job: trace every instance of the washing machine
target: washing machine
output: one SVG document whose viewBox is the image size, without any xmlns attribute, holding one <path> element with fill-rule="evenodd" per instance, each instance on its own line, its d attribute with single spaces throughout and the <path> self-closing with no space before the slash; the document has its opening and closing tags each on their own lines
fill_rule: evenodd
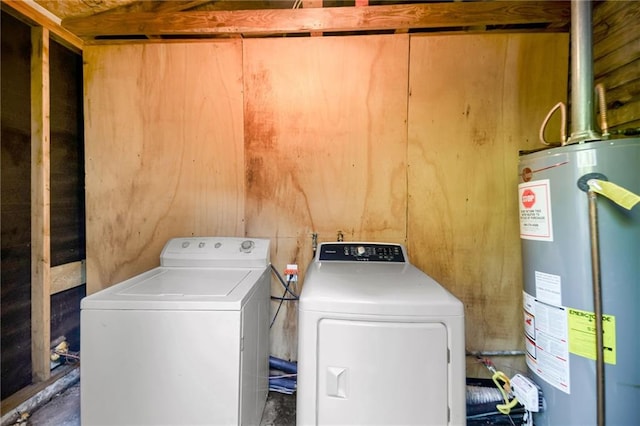
<svg viewBox="0 0 640 426">
<path fill-rule="evenodd" d="M 167 242 L 160 255 L 160 266 L 84 298 L 81 302 L 81 421 L 83 425 L 256 425 L 260 422 L 268 391 L 268 380 L 270 285 L 269 239 L 218 237 L 197 238 L 175 238 Z"/>
<path fill-rule="evenodd" d="M 337 242 L 320 244 L 306 274 L 299 302 L 297 425 L 466 425 L 464 314 L 463 304 L 442 286 L 410 263 L 404 246 L 398 244 Z"/>
</svg>

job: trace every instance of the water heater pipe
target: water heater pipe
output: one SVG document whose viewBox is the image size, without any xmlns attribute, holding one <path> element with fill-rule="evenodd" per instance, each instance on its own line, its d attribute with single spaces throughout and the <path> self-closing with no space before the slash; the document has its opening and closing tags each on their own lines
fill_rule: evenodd
<svg viewBox="0 0 640 426">
<path fill-rule="evenodd" d="M 605 175 L 598 173 L 589 173 L 579 178 L 577 184 L 579 188 L 587 193 L 591 258 L 592 280 L 592 286 L 594 310 L 596 350 L 596 394 L 597 426 L 605 426 L 605 391 L 604 358 L 603 325 L 602 324 L 603 315 L 602 310 L 602 292 L 600 266 L 597 202 L 597 193 L 589 186 L 589 182 L 593 179 L 608 180 Z"/>
<path fill-rule="evenodd" d="M 539 130 L 539 139 L 542 144 L 549 146 L 555 144 L 552 142 L 548 142 L 545 137 L 545 130 L 548 123 L 551 117 L 558 108 L 561 112 L 560 134 L 560 141 L 557 143 L 563 146 L 567 143 L 566 130 L 566 105 L 562 102 L 558 102 L 548 113 L 543 121 Z"/>
<path fill-rule="evenodd" d="M 602 295 L 600 269 L 599 244 L 597 218 L 597 194 L 590 188 L 587 192 L 589 209 L 589 222 L 591 251 L 592 281 L 594 305 L 596 349 L 596 384 L 597 406 L 597 426 L 604 426 L 605 422 L 605 415 L 604 352 L 602 315 Z"/>
<path fill-rule="evenodd" d="M 477 356 L 475 357 L 481 356 L 485 357 L 492 356 L 524 356 L 526 353 L 522 350 L 486 350 L 484 351 L 466 351 L 466 356 Z"/>
<path fill-rule="evenodd" d="M 596 94 L 598 99 L 600 122 L 600 127 L 603 139 L 607 139 L 610 135 L 608 128 L 607 113 L 607 106 L 606 102 L 605 89 L 603 83 L 598 83 L 595 87 Z"/>
<path fill-rule="evenodd" d="M 579 143 L 601 139 L 599 133 L 594 130 L 594 109 L 592 33 L 592 4 L 590 0 L 572 0 L 571 5 L 571 130 L 568 143 Z"/>
</svg>

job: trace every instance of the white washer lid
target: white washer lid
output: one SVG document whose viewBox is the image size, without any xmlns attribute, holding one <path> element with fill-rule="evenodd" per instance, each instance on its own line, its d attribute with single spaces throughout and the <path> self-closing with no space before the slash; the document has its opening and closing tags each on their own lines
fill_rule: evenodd
<svg viewBox="0 0 640 426">
<path fill-rule="evenodd" d="M 157 267 L 82 299 L 80 309 L 91 309 L 132 310 L 136 309 L 155 310 L 240 310 L 247 297 L 267 268 L 205 268 Z"/>
<path fill-rule="evenodd" d="M 434 280 L 416 267 L 407 263 L 396 264 L 364 262 L 313 262 L 307 271 L 299 303 L 299 311 L 318 311 L 322 312 L 398 316 L 443 317 L 464 316 L 464 308 L 462 302 Z"/>
<path fill-rule="evenodd" d="M 152 297 L 157 296 L 161 297 L 168 296 L 184 297 L 203 296 L 226 296 L 249 274 L 250 270 L 224 270 L 190 269 L 163 269 L 157 274 L 127 287 L 117 294 L 124 296 L 141 296 Z"/>
</svg>

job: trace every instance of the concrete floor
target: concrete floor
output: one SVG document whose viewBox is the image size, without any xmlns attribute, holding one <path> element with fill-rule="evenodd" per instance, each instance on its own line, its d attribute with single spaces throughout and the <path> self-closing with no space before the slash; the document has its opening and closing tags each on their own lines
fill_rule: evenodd
<svg viewBox="0 0 640 426">
<path fill-rule="evenodd" d="M 61 393 L 55 396 L 47 403 L 31 414 L 27 422 L 28 425 L 39 426 L 53 425 L 64 426 L 80 426 L 80 384 L 78 382 Z"/>
<path fill-rule="evenodd" d="M 80 383 L 76 375 L 75 380 L 69 381 L 70 385 L 54 396 L 46 403 L 36 410 L 24 421 L 14 425 L 53 426 L 80 426 Z M 296 395 L 288 395 L 275 392 L 269 392 L 260 426 L 294 426 L 296 419 Z M 524 425 L 522 409 L 512 411 L 511 417 L 498 414 L 480 417 L 474 416 L 467 418 L 467 426 L 482 426 L 493 425 L 507 426 Z M 478 413 L 495 411 L 491 403 L 472 406 Z M 477 414 L 471 412 L 467 404 L 467 414 Z M 479 381 L 478 385 L 483 385 L 480 381 L 485 379 L 475 379 Z"/>
<path fill-rule="evenodd" d="M 80 383 L 78 382 L 57 395 L 36 411 L 31 414 L 26 423 L 20 423 L 23 424 L 37 426 L 80 426 Z M 295 425 L 295 395 L 287 395 L 275 392 L 270 392 L 268 396 L 261 423 L 261 426 L 291 426 Z"/>
</svg>

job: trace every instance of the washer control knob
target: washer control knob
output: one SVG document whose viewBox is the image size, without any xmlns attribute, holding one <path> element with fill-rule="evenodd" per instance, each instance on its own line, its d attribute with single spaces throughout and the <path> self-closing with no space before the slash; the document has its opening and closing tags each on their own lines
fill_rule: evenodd
<svg viewBox="0 0 640 426">
<path fill-rule="evenodd" d="M 255 245 L 256 244 L 252 241 L 250 240 L 246 240 L 241 243 L 241 245 L 240 250 L 246 253 L 251 251 Z"/>
<path fill-rule="evenodd" d="M 366 251 L 364 246 L 358 246 L 356 250 L 358 255 L 361 256 L 365 254 L 365 250 Z"/>
</svg>

